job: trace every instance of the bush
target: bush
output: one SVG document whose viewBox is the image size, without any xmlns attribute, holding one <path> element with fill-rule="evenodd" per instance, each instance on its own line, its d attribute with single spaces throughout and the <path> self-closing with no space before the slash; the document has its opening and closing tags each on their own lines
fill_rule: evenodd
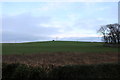
<svg viewBox="0 0 120 80">
<path fill-rule="evenodd" d="M 31 68 L 31 72 L 30 75 L 29 80 L 46 80 L 47 79 L 47 75 L 44 69 L 40 67 L 34 67 L 36 68 Z"/>
<path fill-rule="evenodd" d="M 45 70 L 45 68 L 38 66 L 40 67 L 31 67 L 24 64 L 3 64 L 3 75 L 2 80 L 81 80 L 96 79 L 100 79 L 105 80 L 103 79 L 117 80 L 119 79 L 120 69 L 120 64 L 105 64 L 89 65 L 73 65 L 61 66 L 53 68 L 50 70 L 49 71 L 49 72 Z"/>
<path fill-rule="evenodd" d="M 22 64 L 18 66 L 15 71 L 11 77 L 12 77 L 12 80 L 29 80 L 30 74 L 30 67 L 29 67 L 26 65 Z"/>
<path fill-rule="evenodd" d="M 13 64 L 15 63 L 11 64 L 4 64 L 6 63 L 2 64 L 2 80 L 13 80 L 11 78 L 12 74 L 16 71 L 16 68 L 20 65 L 18 64 Z"/>
<path fill-rule="evenodd" d="M 55 69 L 51 71 L 49 75 L 52 80 L 79 80 L 94 79 L 111 79 L 115 80 L 119 79 L 119 71 L 117 70 L 120 70 L 119 67 L 120 69 L 120 65 L 116 64 L 101 64 L 97 65 L 82 65 L 66 66 L 55 68 Z"/>
<path fill-rule="evenodd" d="M 94 66 L 96 75 L 95 76 L 99 78 L 106 78 L 115 79 L 119 79 L 119 77 L 118 77 L 120 73 L 119 69 L 120 71 L 120 64 L 99 64 L 101 65 L 96 65 Z"/>
<path fill-rule="evenodd" d="M 94 68 L 91 66 L 81 66 L 77 65 L 75 66 L 66 66 L 57 68 L 53 70 L 50 74 L 51 79 L 54 80 L 77 80 L 88 79 L 92 78 L 91 79 L 95 78 Z"/>
</svg>

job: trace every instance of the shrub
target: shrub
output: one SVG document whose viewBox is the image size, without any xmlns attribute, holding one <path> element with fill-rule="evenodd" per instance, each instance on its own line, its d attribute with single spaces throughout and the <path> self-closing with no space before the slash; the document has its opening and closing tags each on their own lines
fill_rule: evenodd
<svg viewBox="0 0 120 80">
<path fill-rule="evenodd" d="M 119 72 L 120 68 L 120 64 L 98 64 L 100 65 L 96 65 L 94 66 L 96 75 L 95 76 L 99 78 L 106 78 L 115 79 L 119 79 L 119 77 L 118 77 L 120 73 Z"/>
<path fill-rule="evenodd" d="M 15 69 L 19 66 L 18 62 L 17 64 L 12 63 L 14 64 L 8 64 L 4 63 L 3 65 L 2 63 L 2 80 L 12 80 L 11 78 L 12 74 L 16 71 Z"/>
<path fill-rule="evenodd" d="M 119 64 L 100 64 L 98 65 L 80 65 L 68 66 L 58 67 L 52 70 L 49 75 L 52 80 L 79 80 L 94 79 L 110 79 L 114 80 L 117 79 L 115 80 L 119 79 L 119 73 L 118 69 L 119 71 L 120 69 L 119 70 L 120 66 Z"/>
<path fill-rule="evenodd" d="M 94 70 L 94 68 L 90 66 L 83 66 L 85 65 L 81 66 L 77 65 L 75 66 L 67 66 L 59 67 L 53 70 L 50 74 L 50 78 L 54 80 L 77 80 L 88 79 L 96 77 L 93 75 L 95 75 Z"/>
<path fill-rule="evenodd" d="M 104 80 L 108 79 L 113 80 L 119 80 L 120 68 L 120 64 L 103 64 L 87 65 L 69 65 L 56 67 L 51 69 L 52 70 L 46 71 L 44 67 L 34 67 L 28 66 L 24 64 L 3 64 L 3 75 L 2 80 L 81 80 L 96 79 L 100 79 Z"/>
<path fill-rule="evenodd" d="M 24 64 L 5 64 L 4 62 L 2 69 L 3 71 L 2 80 L 46 80 L 47 79 L 47 75 L 44 69 L 45 68 L 38 67 L 34 67 L 28 66 Z"/>
<path fill-rule="evenodd" d="M 37 67 L 33 67 L 35 68 L 31 68 L 31 71 L 30 75 L 29 80 L 46 80 L 47 79 L 47 75 L 44 69 L 45 68 Z"/>
<path fill-rule="evenodd" d="M 11 77 L 12 77 L 12 80 L 29 80 L 30 74 L 30 67 L 26 65 L 22 64 L 18 66 L 15 71 Z"/>
</svg>

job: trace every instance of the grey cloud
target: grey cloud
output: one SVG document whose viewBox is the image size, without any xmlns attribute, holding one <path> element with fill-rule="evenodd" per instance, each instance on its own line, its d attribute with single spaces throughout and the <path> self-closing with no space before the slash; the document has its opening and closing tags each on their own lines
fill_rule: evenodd
<svg viewBox="0 0 120 80">
<path fill-rule="evenodd" d="M 21 41 L 24 40 L 22 41 L 27 40 L 31 40 L 29 41 L 36 40 L 42 40 L 49 39 L 51 38 L 47 36 L 52 35 L 58 33 L 59 33 L 59 29 L 57 28 L 47 28 L 43 26 L 38 25 L 40 24 L 47 23 L 51 22 L 51 18 L 49 17 L 42 16 L 40 17 L 36 17 L 32 16 L 29 14 L 20 14 L 22 15 L 14 16 L 3 16 L 2 22 L 3 30 L 2 34 L 3 38 L 3 42 L 4 41 L 8 40 L 6 41 L 19 40 Z"/>
<path fill-rule="evenodd" d="M 74 25 L 75 26 L 79 29 L 87 32 L 86 30 L 93 31 L 93 32 L 97 32 L 97 31 L 100 27 L 100 26 L 104 25 L 109 24 L 107 20 L 108 19 L 104 19 L 100 18 L 102 19 L 96 18 L 91 18 L 89 19 L 80 19 L 76 20 L 76 21 Z"/>
<path fill-rule="evenodd" d="M 6 32 L 2 34 L 2 41 L 5 42 L 15 42 L 13 41 L 20 42 L 28 41 L 32 41 L 39 40 L 37 41 L 42 40 L 51 40 L 53 39 L 47 36 L 38 36 L 30 35 L 26 34 L 28 35 L 22 34 L 11 32 Z"/>
<path fill-rule="evenodd" d="M 22 29 L 23 30 L 31 30 L 29 29 L 33 28 L 31 29 L 36 28 L 37 24 L 45 23 L 46 21 L 46 23 L 50 21 L 50 17 L 34 17 L 29 14 L 20 14 L 22 15 L 12 16 L 3 16 L 2 22 L 3 24 L 3 30 L 9 29 L 10 30 L 15 30 L 13 31 L 21 29 L 20 30 Z"/>
<path fill-rule="evenodd" d="M 74 41 L 83 41 L 96 42 L 101 42 L 101 37 L 71 37 L 67 38 L 62 38 L 61 40 Z"/>
</svg>

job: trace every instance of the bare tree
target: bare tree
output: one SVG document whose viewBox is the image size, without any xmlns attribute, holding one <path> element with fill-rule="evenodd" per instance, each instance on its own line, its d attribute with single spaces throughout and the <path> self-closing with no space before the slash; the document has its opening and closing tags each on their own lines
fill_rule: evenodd
<svg viewBox="0 0 120 80">
<path fill-rule="evenodd" d="M 103 35 L 103 39 L 105 43 L 112 44 L 120 44 L 120 24 L 107 24 L 109 25 L 101 26 L 101 28 L 97 31 Z"/>
</svg>

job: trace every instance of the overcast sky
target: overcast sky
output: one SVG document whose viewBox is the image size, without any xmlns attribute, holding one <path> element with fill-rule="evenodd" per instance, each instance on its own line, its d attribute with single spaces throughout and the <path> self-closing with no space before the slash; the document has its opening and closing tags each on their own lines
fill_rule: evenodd
<svg viewBox="0 0 120 80">
<path fill-rule="evenodd" d="M 57 40 L 64 40 L 91 41 L 100 41 L 101 39 L 97 37 L 101 37 L 100 36 L 97 32 L 97 31 L 100 27 L 102 25 L 117 23 L 118 21 L 118 3 L 116 2 L 6 2 L 2 3 L 2 14 L 0 17 L 2 17 L 2 28 L 3 26 L 2 32 L 3 42 L 15 42 L 34 41 L 39 41 L 52 40 L 57 38 Z"/>
</svg>

